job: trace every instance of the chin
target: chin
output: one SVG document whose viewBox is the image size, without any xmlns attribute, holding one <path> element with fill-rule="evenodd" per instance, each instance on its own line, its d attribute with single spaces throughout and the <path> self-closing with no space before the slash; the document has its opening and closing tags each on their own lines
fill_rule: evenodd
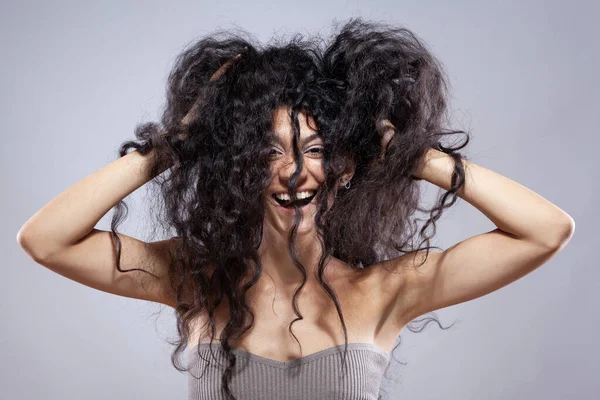
<svg viewBox="0 0 600 400">
<path fill-rule="evenodd" d="M 273 225 L 280 231 L 289 233 L 294 224 L 296 217 L 294 209 L 286 209 L 278 204 L 271 204 L 268 205 L 269 210 L 267 218 L 271 220 L 270 224 Z M 311 211 L 312 203 L 308 207 L 307 205 L 308 210 L 303 210 L 302 220 L 297 229 L 297 234 L 309 233 L 316 230 L 316 225 L 314 218 L 316 211 L 313 207 Z"/>
</svg>

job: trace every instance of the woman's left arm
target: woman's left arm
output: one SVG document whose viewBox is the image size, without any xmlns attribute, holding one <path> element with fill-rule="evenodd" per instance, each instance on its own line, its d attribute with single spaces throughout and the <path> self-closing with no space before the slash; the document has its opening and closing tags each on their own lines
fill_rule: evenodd
<svg viewBox="0 0 600 400">
<path fill-rule="evenodd" d="M 494 230 L 470 237 L 440 252 L 430 251 L 425 262 L 416 269 L 408 268 L 404 284 L 396 286 L 397 293 L 399 318 L 409 321 L 428 312 L 474 299 L 499 289 L 526 275 L 545 263 L 560 251 L 573 236 L 575 225 L 574 220 L 565 212 L 533 191 L 506 177 L 478 165 L 462 160 L 465 172 L 465 184 L 457 194 L 483 213 L 498 227 Z M 414 176 L 425 180 L 446 190 L 450 189 L 454 161 L 448 154 L 432 148 L 424 155 Z M 406 264 L 409 260 L 426 252 L 409 253 L 388 262 L 398 267 Z"/>
<path fill-rule="evenodd" d="M 575 225 L 573 218 L 558 207 L 530 189 L 500 174 L 462 159 L 465 170 L 465 184 L 457 194 L 484 214 L 502 231 L 518 239 L 525 240 L 553 249 L 560 247 L 567 243 L 573 234 Z M 454 160 L 444 152 L 434 149 L 429 149 L 422 159 L 415 176 L 438 186 L 446 190 L 450 190 L 451 178 L 454 167 Z"/>
</svg>

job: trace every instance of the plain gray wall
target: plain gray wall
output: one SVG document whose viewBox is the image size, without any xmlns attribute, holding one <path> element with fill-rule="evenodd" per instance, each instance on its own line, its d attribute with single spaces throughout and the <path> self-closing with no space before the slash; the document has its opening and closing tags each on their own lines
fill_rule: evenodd
<svg viewBox="0 0 600 400">
<path fill-rule="evenodd" d="M 471 130 L 473 139 L 467 151 L 470 161 L 512 178 L 566 210 L 576 221 L 576 233 L 566 248 L 550 262 L 515 283 L 476 300 L 436 312 L 444 326 L 459 321 L 452 329 L 443 332 L 434 324 L 418 335 L 405 330 L 394 356 L 407 365 L 394 364 L 391 376 L 403 375 L 398 382 L 383 381 L 392 399 L 597 399 L 600 388 L 598 381 L 599 277 L 596 255 L 598 217 L 592 207 L 599 191 L 598 144 L 599 68 L 599 8 L 594 2 L 520 1 L 373 1 L 285 2 L 259 1 L 184 2 L 116 1 L 79 2 L 3 1 L 0 7 L 0 84 L 2 207 L 3 276 L 0 280 L 0 369 L 0 399 L 184 399 L 187 395 L 187 376 L 172 368 L 166 339 L 176 334 L 172 312 L 154 304 L 100 292 L 65 278 L 31 261 L 16 243 L 16 232 L 29 217 L 66 188 L 116 158 L 118 143 L 131 138 L 137 122 L 156 119 L 164 101 L 165 80 L 175 57 L 188 42 L 213 30 L 237 25 L 255 34 L 263 43 L 275 34 L 330 32 L 331 23 L 355 16 L 405 25 L 424 39 L 443 63 L 451 80 L 454 127 Z M 490 220 L 463 200 L 441 219 L 435 244 L 447 248 L 458 241 L 494 228 Z M 142 190 L 127 198 L 131 212 L 120 231 L 146 239 Z M 108 230 L 109 213 L 96 227 Z"/>
</svg>

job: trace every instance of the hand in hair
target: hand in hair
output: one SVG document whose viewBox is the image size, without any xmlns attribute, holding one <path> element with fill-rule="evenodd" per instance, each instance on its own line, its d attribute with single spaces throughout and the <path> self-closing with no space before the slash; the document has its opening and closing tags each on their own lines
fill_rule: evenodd
<svg viewBox="0 0 600 400">
<path fill-rule="evenodd" d="M 387 119 L 380 120 L 376 123 L 378 134 L 379 132 L 381 143 L 381 150 L 377 160 L 373 162 L 383 162 L 385 158 L 385 154 L 387 150 L 387 146 L 397 131 L 396 127 Z M 423 179 L 413 174 L 411 176 L 413 180 L 421 180 Z M 419 165 L 418 171 L 421 171 L 422 169 L 423 160 L 421 160 Z"/>
<path fill-rule="evenodd" d="M 241 57 L 241 54 L 238 54 L 224 63 L 217 71 L 215 71 L 209 80 L 214 81 L 224 74 L 225 72 L 234 61 Z M 196 102 L 190 110 L 183 119 L 182 122 L 183 125 L 187 125 L 190 121 L 196 111 Z"/>
<path fill-rule="evenodd" d="M 397 130 L 395 126 L 387 119 L 385 119 L 377 122 L 376 124 L 378 133 L 379 133 L 381 142 L 381 151 L 377 159 L 383 162 L 387 148 L 389 142 L 395 134 Z"/>
<path fill-rule="evenodd" d="M 226 71 L 233 62 L 241 57 L 241 54 L 238 54 L 227 61 L 218 69 L 213 74 L 209 80 L 214 81 L 221 77 Z M 197 110 L 197 103 L 194 103 L 190 109 L 181 122 L 183 126 L 187 126 L 193 117 Z M 160 135 L 167 136 L 169 132 L 165 132 Z M 184 135 L 181 139 L 187 138 L 187 135 Z"/>
</svg>

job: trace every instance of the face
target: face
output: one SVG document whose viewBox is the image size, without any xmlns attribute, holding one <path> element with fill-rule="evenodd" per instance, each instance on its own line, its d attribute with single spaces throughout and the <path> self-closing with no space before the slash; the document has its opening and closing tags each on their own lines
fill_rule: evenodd
<svg viewBox="0 0 600 400">
<path fill-rule="evenodd" d="M 287 232 L 295 222 L 295 210 L 293 206 L 285 208 L 286 200 L 291 199 L 288 187 L 291 178 L 297 167 L 293 152 L 293 131 L 288 107 L 280 107 L 275 110 L 273 118 L 273 129 L 276 139 L 271 143 L 269 161 L 273 179 L 265 194 L 265 215 L 266 221 L 279 231 Z M 306 114 L 298 112 L 298 117 L 300 132 L 298 146 L 303 163 L 302 168 L 296 182 L 296 192 L 300 202 L 305 197 L 303 203 L 310 202 L 301 207 L 303 218 L 298 230 L 298 235 L 314 229 L 314 219 L 317 209 L 317 192 L 325 180 L 325 172 L 323 166 L 323 142 L 317 131 L 316 123 L 309 114 L 307 123 Z M 335 197 L 335 191 L 331 191 L 328 202 L 330 207 Z"/>
</svg>

